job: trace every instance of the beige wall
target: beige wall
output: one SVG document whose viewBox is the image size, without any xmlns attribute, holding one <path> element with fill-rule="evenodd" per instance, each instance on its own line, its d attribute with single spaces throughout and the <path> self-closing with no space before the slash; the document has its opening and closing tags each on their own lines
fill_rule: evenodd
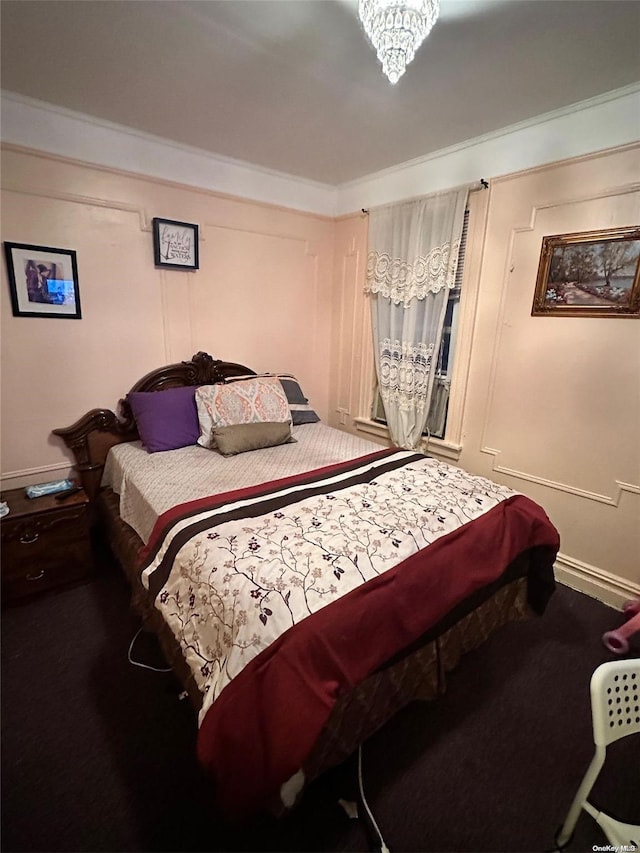
<svg viewBox="0 0 640 853">
<path fill-rule="evenodd" d="M 2 154 L 2 240 L 76 250 L 83 320 L 12 317 L 5 264 L 2 273 L 2 479 L 4 488 L 58 477 L 66 472 L 68 456 L 50 429 L 70 424 L 92 407 L 114 408 L 120 398 L 147 370 L 187 358 L 202 349 L 219 358 L 241 362 L 259 371 L 288 371 L 297 375 L 314 405 L 325 418 L 328 412 L 334 220 L 79 164 L 6 146 Z M 151 222 L 154 215 L 200 224 L 200 270 L 194 273 L 154 268 Z"/>
<path fill-rule="evenodd" d="M 373 365 L 369 311 L 364 292 L 367 257 L 367 239 L 368 217 L 360 213 L 336 220 L 334 249 L 331 380 L 330 385 L 330 424 L 354 432 L 353 419 L 368 410 L 372 391 Z"/>
<path fill-rule="evenodd" d="M 461 326 L 463 358 L 457 356 L 447 442 L 431 442 L 430 451 L 531 496 L 544 506 L 561 533 L 562 546 L 556 572 L 566 582 L 617 605 L 640 590 L 640 321 L 634 319 L 534 317 L 530 316 L 542 236 L 640 224 L 640 147 L 632 146 L 495 179 L 488 193 L 472 193 L 472 228 L 465 267 Z M 366 300 L 362 294 L 367 241 L 360 216 L 347 217 L 337 224 L 334 284 L 334 380 L 332 384 L 333 425 L 385 439 L 380 428 L 367 422 L 372 370 Z"/>
<path fill-rule="evenodd" d="M 2 298 L 2 466 L 4 487 L 48 479 L 66 472 L 68 458 L 49 430 L 68 424 L 94 406 L 113 408 L 122 394 L 146 371 L 205 349 L 216 357 L 243 362 L 255 369 L 296 372 L 320 413 L 333 425 L 385 442 L 383 431 L 368 422 L 373 373 L 368 307 L 363 292 L 366 265 L 367 217 L 359 213 L 334 220 L 182 187 L 7 147 L 3 152 L 2 239 L 77 250 L 83 321 L 12 317 L 4 268 Z M 640 220 L 640 146 L 630 146 L 496 179 L 488 192 L 472 193 L 472 220 L 466 263 L 459 348 L 446 442 L 432 442 L 429 450 L 539 500 L 559 528 L 562 542 L 557 574 L 567 582 L 616 605 L 640 590 L 640 321 L 624 319 L 530 317 L 542 235 L 638 224 Z M 156 215 L 200 224 L 201 269 L 195 273 L 156 270 L 153 264 L 151 218 Z"/>
<path fill-rule="evenodd" d="M 561 533 L 560 575 L 568 581 L 616 592 L 623 597 L 640 589 L 640 320 L 623 318 L 531 317 L 531 306 L 543 236 L 640 224 L 640 148 L 634 146 L 492 181 L 465 413 L 462 466 L 507 484 L 541 502 Z"/>
</svg>

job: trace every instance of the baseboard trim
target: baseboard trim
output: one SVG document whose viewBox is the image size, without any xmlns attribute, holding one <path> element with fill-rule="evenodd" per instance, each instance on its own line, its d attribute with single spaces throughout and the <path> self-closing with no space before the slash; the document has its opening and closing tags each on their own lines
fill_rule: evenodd
<svg viewBox="0 0 640 853">
<path fill-rule="evenodd" d="M 3 472 L 0 475 L 0 482 L 3 491 L 50 480 L 65 478 L 71 476 L 72 469 L 69 463 L 67 462 L 60 464 L 52 464 L 26 469 Z M 56 472 L 57 476 L 51 476 Z"/>
<path fill-rule="evenodd" d="M 630 580 L 614 575 L 599 568 L 563 554 L 559 553 L 554 566 L 554 571 L 557 582 L 590 596 L 618 610 L 622 610 L 623 603 L 631 599 L 640 598 L 640 585 L 635 583 Z"/>
</svg>

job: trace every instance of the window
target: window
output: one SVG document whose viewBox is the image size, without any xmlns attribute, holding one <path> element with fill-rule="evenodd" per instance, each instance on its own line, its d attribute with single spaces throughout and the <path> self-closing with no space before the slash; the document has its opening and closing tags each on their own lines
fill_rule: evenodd
<svg viewBox="0 0 640 853">
<path fill-rule="evenodd" d="M 454 287 L 450 290 L 448 299 L 439 351 L 432 397 L 425 433 L 436 438 L 444 439 L 455 354 L 461 289 L 462 284 L 469 218 L 469 210 L 465 211 Z M 386 423 L 384 409 L 380 393 L 376 390 L 372 414 L 372 419 L 380 423 Z"/>
</svg>

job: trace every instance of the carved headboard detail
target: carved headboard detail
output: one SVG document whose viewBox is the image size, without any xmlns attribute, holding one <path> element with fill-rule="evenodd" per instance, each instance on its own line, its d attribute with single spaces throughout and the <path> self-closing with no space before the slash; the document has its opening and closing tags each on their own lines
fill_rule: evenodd
<svg viewBox="0 0 640 853">
<path fill-rule="evenodd" d="M 118 404 L 118 414 L 106 409 L 93 409 L 69 427 L 53 429 L 53 433 L 61 438 L 74 455 L 75 466 L 83 486 L 92 501 L 98 493 L 107 454 L 110 448 L 118 443 L 137 440 L 139 437 L 130 406 L 125 396 Z M 241 364 L 217 360 L 205 352 L 198 352 L 191 360 L 165 366 L 150 372 L 133 385 L 129 393 L 138 391 L 151 392 L 176 387 L 219 383 L 230 377 L 256 374 L 253 370 Z"/>
</svg>

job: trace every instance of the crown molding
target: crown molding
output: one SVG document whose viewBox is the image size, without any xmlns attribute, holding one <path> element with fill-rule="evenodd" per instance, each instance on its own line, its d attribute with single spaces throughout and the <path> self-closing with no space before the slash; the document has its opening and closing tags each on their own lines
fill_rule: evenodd
<svg viewBox="0 0 640 853">
<path fill-rule="evenodd" d="M 41 151 L 69 159 L 147 176 L 234 196 L 326 216 L 335 216 L 336 191 L 332 186 L 290 175 L 179 143 L 14 93 L 3 90 L 0 94 L 2 111 L 1 138 L 4 143 Z"/>
<path fill-rule="evenodd" d="M 1 134 L 2 142 L 83 162 L 264 203 L 331 217 L 348 215 L 364 207 L 368 208 L 472 182 L 482 177 L 490 179 L 635 142 L 640 138 L 640 86 L 638 82 L 460 143 L 349 182 L 334 186 L 305 179 L 192 147 L 4 90 L 0 93 L 2 110 Z"/>
<path fill-rule="evenodd" d="M 363 208 L 368 208 L 466 184 L 476 183 L 480 178 L 491 179 L 636 142 L 640 139 L 640 81 L 603 94 L 454 145 L 338 186 L 337 215 L 342 216 Z"/>
</svg>

